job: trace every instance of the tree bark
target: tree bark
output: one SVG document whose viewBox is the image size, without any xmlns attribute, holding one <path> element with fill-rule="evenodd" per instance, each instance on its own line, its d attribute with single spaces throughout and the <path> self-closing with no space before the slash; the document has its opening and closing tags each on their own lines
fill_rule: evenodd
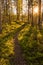
<svg viewBox="0 0 43 65">
<path fill-rule="evenodd" d="M 1 1 L 0 3 L 0 35 L 2 32 L 2 26 L 1 15 Z"/>
<path fill-rule="evenodd" d="M 28 1 L 28 24 L 29 22 L 29 9 L 30 3 L 29 5 L 29 0 Z"/>
<path fill-rule="evenodd" d="M 32 21 L 31 25 L 34 26 L 33 19 L 33 0 L 32 1 Z"/>
<path fill-rule="evenodd" d="M 40 30 L 42 27 L 41 15 L 41 0 L 39 0 L 39 19 L 38 24 Z"/>
</svg>

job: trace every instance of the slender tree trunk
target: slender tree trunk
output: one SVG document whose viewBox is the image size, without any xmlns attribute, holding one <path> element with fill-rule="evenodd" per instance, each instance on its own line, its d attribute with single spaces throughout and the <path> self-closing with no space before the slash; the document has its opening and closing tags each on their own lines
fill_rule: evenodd
<svg viewBox="0 0 43 65">
<path fill-rule="evenodd" d="M 34 26 L 33 19 L 33 4 L 32 6 L 32 20 L 31 25 Z"/>
<path fill-rule="evenodd" d="M 19 8 L 20 4 L 19 6 L 19 0 L 17 0 L 17 21 L 19 21 L 20 13 L 20 9 Z"/>
<path fill-rule="evenodd" d="M 6 1 L 6 17 L 7 15 L 7 0 Z"/>
<path fill-rule="evenodd" d="M 28 1 L 28 24 L 29 22 L 29 8 L 30 4 L 29 6 L 29 0 Z"/>
<path fill-rule="evenodd" d="M 41 15 L 41 0 L 39 0 L 39 19 L 38 24 L 40 30 L 42 27 Z"/>
<path fill-rule="evenodd" d="M 1 15 L 1 1 L 0 3 L 0 35 L 2 32 L 2 26 Z"/>
<path fill-rule="evenodd" d="M 3 11 L 4 15 L 3 13 L 3 20 L 5 23 L 5 4 L 3 0 L 3 9 L 4 7 Z"/>
<path fill-rule="evenodd" d="M 17 20 L 20 21 L 21 16 L 22 4 L 22 0 L 17 0 Z"/>
<path fill-rule="evenodd" d="M 9 22 L 11 25 L 11 16 L 10 13 L 11 15 L 10 10 L 10 4 L 11 4 L 10 0 L 8 0 L 8 4 L 9 10 Z"/>
</svg>

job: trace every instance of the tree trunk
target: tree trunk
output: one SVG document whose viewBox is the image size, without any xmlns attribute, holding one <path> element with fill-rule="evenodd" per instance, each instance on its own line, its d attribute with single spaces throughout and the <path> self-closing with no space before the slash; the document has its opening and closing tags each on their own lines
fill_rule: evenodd
<svg viewBox="0 0 43 65">
<path fill-rule="evenodd" d="M 22 0 L 17 0 L 17 21 L 20 21 L 21 16 L 22 4 Z"/>
<path fill-rule="evenodd" d="M 20 14 L 20 10 L 19 5 L 20 7 L 19 2 L 19 0 L 17 0 L 17 21 L 19 21 Z"/>
<path fill-rule="evenodd" d="M 2 32 L 2 26 L 1 15 L 1 1 L 0 3 L 0 35 Z"/>
<path fill-rule="evenodd" d="M 32 4 L 32 22 L 31 23 L 32 26 L 34 26 L 34 23 L 33 23 L 33 4 Z M 32 2 L 33 3 L 33 2 Z"/>
<path fill-rule="evenodd" d="M 28 24 L 29 22 L 29 8 L 30 4 L 29 6 L 29 0 L 28 1 Z"/>
<path fill-rule="evenodd" d="M 40 30 L 42 27 L 41 15 L 41 0 L 39 0 L 39 19 L 38 24 Z"/>
</svg>

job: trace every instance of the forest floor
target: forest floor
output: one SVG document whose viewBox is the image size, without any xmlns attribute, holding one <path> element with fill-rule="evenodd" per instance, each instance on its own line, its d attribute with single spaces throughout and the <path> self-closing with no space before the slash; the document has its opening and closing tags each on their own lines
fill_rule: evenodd
<svg viewBox="0 0 43 65">
<path fill-rule="evenodd" d="M 14 52 L 15 50 L 15 57 L 14 61 L 15 65 L 27 65 L 27 63 L 23 56 L 23 53 L 21 47 L 19 43 L 18 36 L 19 32 L 26 26 L 24 25 L 25 26 L 21 26 L 20 30 L 16 33 L 14 37 L 15 48 Z"/>
<path fill-rule="evenodd" d="M 24 60 L 22 53 L 23 55 L 22 50 L 19 44 L 19 42 L 16 34 L 14 41 L 16 42 L 14 42 L 15 44 L 15 61 L 14 59 L 15 65 L 26 65 L 26 63 L 25 58 Z"/>
<path fill-rule="evenodd" d="M 9 40 L 9 39 L 13 38 L 14 42 L 14 61 L 13 59 L 14 63 L 14 65 L 27 65 L 27 63 L 23 56 L 23 52 L 21 47 L 19 43 L 18 36 L 21 30 L 23 30 L 28 23 L 25 23 L 23 24 L 15 30 L 12 31 L 3 36 L 3 34 L 1 38 L 0 36 L 0 43 L 2 44 L 7 43 L 5 42 Z M 10 44 L 9 41 L 8 44 Z M 12 40 L 10 40 L 10 41 L 11 41 Z M 12 49 L 11 50 L 12 52 Z M 10 54 L 10 51 L 9 52 Z M 11 60 L 12 60 L 12 59 L 11 58 Z M 11 62 L 10 61 L 10 63 L 11 63 Z M 12 62 L 12 63 L 13 63 L 13 62 Z"/>
</svg>

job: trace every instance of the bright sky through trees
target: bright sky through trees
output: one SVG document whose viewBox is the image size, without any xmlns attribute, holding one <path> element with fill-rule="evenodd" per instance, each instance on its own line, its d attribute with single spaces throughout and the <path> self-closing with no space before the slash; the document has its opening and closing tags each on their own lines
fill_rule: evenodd
<svg viewBox="0 0 43 65">
<path fill-rule="evenodd" d="M 13 10 L 13 13 L 16 14 L 17 12 L 16 11 L 16 7 L 14 6 L 12 6 Z"/>
<path fill-rule="evenodd" d="M 23 14 L 27 14 L 28 12 L 27 13 L 28 8 L 27 3 L 28 5 L 28 0 L 26 1 L 27 0 L 23 0 L 23 3 L 22 8 Z M 12 6 L 13 12 L 15 15 L 17 13 L 16 8 L 15 6 Z M 34 10 L 34 12 L 37 12 L 38 11 L 38 7 L 35 7 Z M 43 0 L 42 1 L 42 13 L 43 11 Z M 12 1 L 13 3 L 13 0 Z"/>
<path fill-rule="evenodd" d="M 33 10 L 34 14 L 38 14 L 38 6 L 36 6 L 36 8 L 35 6 Z"/>
<path fill-rule="evenodd" d="M 23 1 L 23 14 L 27 13 L 28 8 L 27 3 L 28 5 L 28 1 L 24 0 Z M 25 11 L 25 12 L 24 13 L 24 11 Z"/>
</svg>

